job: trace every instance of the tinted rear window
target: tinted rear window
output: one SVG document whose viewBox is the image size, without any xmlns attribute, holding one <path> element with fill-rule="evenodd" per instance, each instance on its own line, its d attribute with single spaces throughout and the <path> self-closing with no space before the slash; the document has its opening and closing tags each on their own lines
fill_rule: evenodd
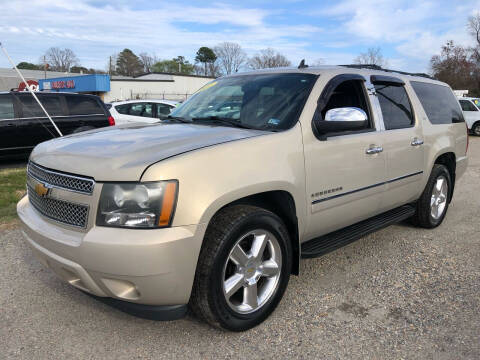
<svg viewBox="0 0 480 360">
<path fill-rule="evenodd" d="M 413 115 L 409 99 L 404 87 L 403 86 L 399 86 L 376 84 L 375 88 L 382 112 L 386 130 L 390 130 L 410 127 L 414 124 Z"/>
<path fill-rule="evenodd" d="M 429 119 L 432 124 L 448 124 L 460 122 L 464 122 L 464 121 L 460 105 L 450 88 L 446 86 L 421 82 L 412 81 L 411 84 L 425 111 Z"/>
<path fill-rule="evenodd" d="M 100 114 L 104 114 L 104 109 L 96 99 L 82 96 L 66 96 L 66 101 L 68 110 L 70 115 L 83 115 Z"/>
<path fill-rule="evenodd" d="M 46 117 L 46 115 L 32 95 L 28 94 L 22 94 L 20 95 L 15 95 L 18 99 L 22 107 L 23 117 Z M 46 96 L 36 95 L 45 109 L 46 109 L 50 116 L 59 116 L 64 115 L 61 103 L 61 100 L 59 96 Z"/>
<path fill-rule="evenodd" d="M 0 119 L 13 119 L 14 117 L 14 109 L 12 99 L 10 95 L 4 95 L 0 96 Z"/>
</svg>

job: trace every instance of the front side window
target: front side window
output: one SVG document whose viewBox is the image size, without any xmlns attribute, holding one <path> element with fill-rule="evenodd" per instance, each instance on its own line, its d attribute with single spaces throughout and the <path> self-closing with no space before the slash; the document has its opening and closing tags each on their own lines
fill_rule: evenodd
<svg viewBox="0 0 480 360">
<path fill-rule="evenodd" d="M 335 88 L 322 111 L 322 118 L 324 119 L 327 112 L 332 109 L 345 108 L 357 108 L 363 110 L 370 119 L 369 110 L 364 90 L 363 81 L 357 80 L 348 80 L 341 83 Z M 373 128 L 373 123 L 369 121 L 368 128 Z"/>
<path fill-rule="evenodd" d="M 173 107 L 165 104 L 157 103 L 157 115 L 158 117 L 163 116 L 169 115 Z"/>
<path fill-rule="evenodd" d="M 474 105 L 468 100 L 460 100 L 460 104 L 462 108 L 463 111 L 478 111 L 477 107 Z"/>
<path fill-rule="evenodd" d="M 398 129 L 411 127 L 414 123 L 414 119 L 412 110 L 408 96 L 404 87 L 397 84 L 374 84 L 375 88 L 382 112 L 385 129 L 388 130 Z"/>
<path fill-rule="evenodd" d="M 464 122 L 463 115 L 459 103 L 451 90 L 448 86 L 417 81 L 411 81 L 411 84 L 430 122 L 435 125 L 440 124 L 448 124 L 460 122 Z"/>
<path fill-rule="evenodd" d="M 14 114 L 14 109 L 13 105 L 12 98 L 10 95 L 4 95 L 0 96 L 0 119 L 12 119 L 15 117 Z"/>
<path fill-rule="evenodd" d="M 185 102 L 171 112 L 171 117 L 199 123 L 215 123 L 219 122 L 228 123 L 233 126 L 276 131 L 290 128 L 297 122 L 304 105 L 317 78 L 315 74 L 286 73 L 278 74 L 240 75 L 216 80 L 206 85 Z"/>
</svg>

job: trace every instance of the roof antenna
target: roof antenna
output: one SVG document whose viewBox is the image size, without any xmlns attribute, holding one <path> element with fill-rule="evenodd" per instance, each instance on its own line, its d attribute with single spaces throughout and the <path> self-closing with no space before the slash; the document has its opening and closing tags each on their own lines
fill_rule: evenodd
<svg viewBox="0 0 480 360">
<path fill-rule="evenodd" d="M 298 69 L 308 68 L 308 65 L 305 64 L 305 59 L 302 59 L 298 67 Z"/>
<path fill-rule="evenodd" d="M 59 135 L 62 137 L 63 135 L 44 107 L 36 95 L 32 90 L 29 85 L 8 54 L 2 43 L 0 41 L 0 47 L 9 61 L 16 71 L 21 79 L 25 83 L 26 87 L 31 94 L 37 102 L 48 118 Z"/>
</svg>

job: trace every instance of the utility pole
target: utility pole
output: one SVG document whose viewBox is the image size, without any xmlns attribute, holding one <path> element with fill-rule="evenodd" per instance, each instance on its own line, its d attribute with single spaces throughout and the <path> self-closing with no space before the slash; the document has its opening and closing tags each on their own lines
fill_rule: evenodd
<svg viewBox="0 0 480 360">
<path fill-rule="evenodd" d="M 44 54 L 43 58 L 44 62 L 44 79 L 45 79 L 47 78 L 46 73 L 47 64 L 46 63 L 46 57 Z"/>
<path fill-rule="evenodd" d="M 112 73 L 112 58 L 110 55 L 109 60 L 109 74 L 111 77 Z"/>
</svg>

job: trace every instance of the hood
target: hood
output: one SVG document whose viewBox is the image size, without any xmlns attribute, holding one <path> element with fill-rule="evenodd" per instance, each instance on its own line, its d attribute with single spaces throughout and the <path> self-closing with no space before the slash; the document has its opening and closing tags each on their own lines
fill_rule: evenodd
<svg viewBox="0 0 480 360">
<path fill-rule="evenodd" d="M 232 141 L 268 134 L 270 132 L 229 127 L 188 124 L 160 124 L 129 125 L 103 128 L 55 139 L 39 144 L 31 154 L 30 160 L 47 168 L 79 175 L 90 176 L 97 181 L 138 181 L 144 171 L 149 165 L 167 158 L 187 152 L 205 147 Z"/>
</svg>

